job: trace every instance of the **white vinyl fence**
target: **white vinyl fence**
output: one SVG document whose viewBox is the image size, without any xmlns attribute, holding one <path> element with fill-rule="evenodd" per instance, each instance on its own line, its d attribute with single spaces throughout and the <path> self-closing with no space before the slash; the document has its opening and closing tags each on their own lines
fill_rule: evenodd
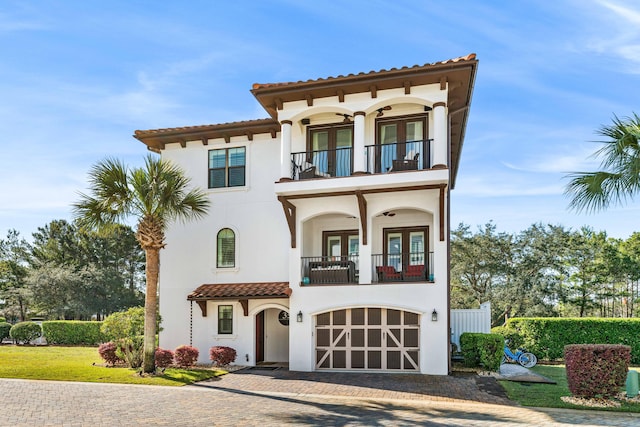
<svg viewBox="0 0 640 427">
<path fill-rule="evenodd" d="M 491 325 L 491 307 L 490 302 L 486 302 L 481 305 L 479 309 L 455 309 L 451 310 L 451 342 L 457 346 L 457 350 L 460 351 L 460 344 L 459 339 L 461 334 L 465 332 L 471 332 L 490 333 Z"/>
</svg>

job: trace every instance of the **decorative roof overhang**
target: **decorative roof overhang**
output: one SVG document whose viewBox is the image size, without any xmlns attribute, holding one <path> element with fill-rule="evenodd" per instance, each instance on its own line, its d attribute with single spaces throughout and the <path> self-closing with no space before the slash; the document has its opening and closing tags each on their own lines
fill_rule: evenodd
<svg viewBox="0 0 640 427">
<path fill-rule="evenodd" d="M 187 141 L 202 141 L 203 145 L 208 145 L 208 140 L 213 139 L 223 139 L 228 143 L 231 137 L 245 136 L 250 140 L 254 139 L 252 135 L 269 133 L 273 139 L 280 130 L 280 124 L 274 119 L 260 119 L 256 120 L 217 124 L 149 130 L 135 130 L 134 137 L 147 145 L 148 149 L 155 152 L 160 152 L 169 143 L 180 143 L 182 147 L 185 147 Z"/>
<path fill-rule="evenodd" d="M 372 98 L 376 98 L 379 90 L 404 88 L 406 94 L 410 94 L 411 87 L 432 84 L 440 84 L 441 90 L 448 89 L 447 106 L 450 118 L 450 135 L 451 147 L 450 160 L 452 185 L 455 181 L 473 89 L 478 61 L 473 53 L 462 57 L 420 66 L 396 68 L 385 70 L 319 79 L 286 83 L 264 84 L 254 84 L 251 91 L 261 104 L 273 118 L 277 119 L 277 110 L 282 109 L 285 102 L 306 100 L 309 106 L 313 105 L 313 99 L 337 96 L 339 101 L 343 103 L 345 95 L 370 92 Z"/>
<path fill-rule="evenodd" d="M 238 300 L 242 306 L 244 311 L 244 315 L 248 317 L 248 299 L 254 299 L 277 298 L 289 298 L 292 292 L 288 282 L 259 282 L 255 283 L 232 283 L 204 284 L 200 286 L 187 296 L 187 300 L 197 302 L 202 312 L 203 317 L 207 316 L 206 300 Z"/>
</svg>

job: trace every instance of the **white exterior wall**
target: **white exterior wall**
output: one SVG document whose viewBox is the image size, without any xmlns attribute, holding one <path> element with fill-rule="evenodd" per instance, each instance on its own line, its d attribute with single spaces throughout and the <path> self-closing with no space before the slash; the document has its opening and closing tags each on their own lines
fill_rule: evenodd
<svg viewBox="0 0 640 427">
<path fill-rule="evenodd" d="M 290 248 L 290 233 L 277 194 L 307 193 L 448 183 L 448 170 L 437 170 L 276 183 L 288 165 L 283 165 L 280 133 L 274 138 L 267 134 L 259 134 L 251 141 L 235 136 L 228 144 L 221 140 L 209 140 L 206 146 L 200 141 L 188 142 L 186 148 L 170 143 L 162 153 L 163 158 L 173 161 L 183 168 L 196 186 L 207 189 L 208 150 L 246 146 L 246 187 L 207 190 L 212 204 L 208 218 L 184 224 L 172 224 L 167 232 L 165 249 L 161 251 L 160 290 L 160 308 L 163 330 L 160 334 L 160 346 L 169 349 L 188 343 L 191 332 L 193 345 L 200 350 L 200 363 L 208 363 L 208 348 L 216 344 L 234 347 L 238 354 L 237 364 L 255 365 L 255 315 L 267 307 L 273 309 L 265 312 L 265 361 L 288 361 L 292 370 L 309 371 L 314 369 L 314 315 L 335 309 L 358 307 L 380 307 L 406 310 L 420 314 L 420 373 L 446 375 L 448 371 L 449 332 L 447 326 L 447 243 L 439 239 L 441 220 L 446 230 L 446 218 L 439 217 L 440 196 L 439 189 L 367 194 L 368 245 L 360 245 L 360 285 L 301 287 L 300 257 L 321 255 L 322 230 L 361 229 L 357 200 L 354 196 L 296 199 L 296 248 Z M 352 114 L 356 111 L 366 112 L 364 129 L 366 145 L 373 145 L 375 140 L 375 114 L 377 108 L 393 105 L 392 111 L 385 111 L 385 117 L 424 113 L 424 106 L 446 101 L 447 93 L 437 84 L 411 88 L 411 95 L 404 95 L 404 89 L 379 90 L 375 99 L 368 93 L 345 96 L 345 102 L 339 103 L 337 97 L 314 100 L 312 108 L 304 101 L 286 103 L 277 120 L 291 120 L 291 152 L 306 151 L 306 132 L 299 120 L 311 117 L 311 125 L 340 122 L 336 112 Z M 435 283 L 371 284 L 371 254 L 383 253 L 382 228 L 422 225 L 429 225 L 429 251 L 434 252 Z M 244 316 L 242 306 L 236 301 L 207 301 L 208 317 L 203 317 L 200 308 L 186 300 L 188 294 L 204 283 L 289 282 L 293 293 L 289 299 L 249 299 L 249 316 Z M 223 228 L 231 228 L 236 234 L 237 266 L 231 269 L 216 269 L 216 233 Z M 229 304 L 234 306 L 233 335 L 217 335 L 217 306 Z M 288 310 L 292 317 L 287 329 L 276 323 L 279 310 Z M 288 354 L 280 347 L 269 346 L 269 337 L 288 343 Z M 403 211 L 394 218 L 380 217 L 381 213 L 390 210 Z M 428 114 L 428 137 L 433 135 L 433 114 Z M 437 323 L 430 319 L 434 309 L 440 314 Z M 296 322 L 296 313 L 303 312 L 303 322 Z"/>
<path fill-rule="evenodd" d="M 200 142 L 189 142 L 186 149 L 174 144 L 162 152 L 163 158 L 171 160 L 183 168 L 194 184 L 207 189 L 208 150 L 238 146 L 246 146 L 246 187 L 207 190 L 211 201 L 210 214 L 205 218 L 184 224 L 176 223 L 169 226 L 166 236 L 167 246 L 161 252 L 160 285 L 160 310 L 163 330 L 160 334 L 161 348 L 174 349 L 181 344 L 189 344 L 190 324 L 190 303 L 187 299 L 188 294 L 203 284 L 253 282 L 288 281 L 287 273 L 289 234 L 281 205 L 274 196 L 273 184 L 278 178 L 279 139 L 273 139 L 268 135 L 256 135 L 253 141 L 232 138 L 230 145 L 221 140 L 211 140 L 206 147 Z M 253 332 L 255 320 L 252 316 L 241 319 L 242 307 L 236 302 L 234 306 L 234 329 L 238 336 L 214 336 L 217 325 L 217 306 L 210 301 L 208 305 L 208 317 L 202 318 L 200 307 L 193 303 L 193 343 L 200 351 L 200 363 L 208 362 L 208 349 L 213 345 L 227 345 L 235 348 L 244 361 L 246 353 L 253 361 L 255 354 Z M 216 269 L 216 235 L 221 228 L 231 228 L 236 234 L 236 268 Z M 257 303 L 264 304 L 264 300 L 249 300 L 250 309 Z M 275 165 L 271 168 L 259 167 L 259 164 Z M 287 308 L 285 299 L 280 305 Z M 234 302 L 223 301 L 219 304 L 229 304 Z"/>
</svg>

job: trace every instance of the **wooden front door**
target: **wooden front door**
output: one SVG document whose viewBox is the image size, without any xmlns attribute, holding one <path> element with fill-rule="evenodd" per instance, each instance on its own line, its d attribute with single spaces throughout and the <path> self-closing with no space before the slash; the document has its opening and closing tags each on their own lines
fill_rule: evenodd
<svg viewBox="0 0 640 427">
<path fill-rule="evenodd" d="M 264 361 L 264 311 L 260 311 L 256 316 L 256 363 Z"/>
</svg>

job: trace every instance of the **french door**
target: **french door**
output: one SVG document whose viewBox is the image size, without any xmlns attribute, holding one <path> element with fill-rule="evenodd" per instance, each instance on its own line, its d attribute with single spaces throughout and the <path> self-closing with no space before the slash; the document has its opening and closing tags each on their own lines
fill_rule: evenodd
<svg viewBox="0 0 640 427">
<path fill-rule="evenodd" d="M 384 254 L 385 265 L 394 267 L 397 272 L 407 271 L 409 266 L 426 265 L 428 250 L 428 227 L 413 227 L 409 228 L 392 228 L 384 229 L 384 239 L 385 243 Z"/>
<path fill-rule="evenodd" d="M 322 174 L 327 174 L 331 176 L 351 176 L 352 167 L 353 128 L 351 124 L 347 126 L 336 126 L 313 128 L 309 128 L 309 146 L 310 158 L 306 161 L 315 165 L 318 172 Z"/>
<path fill-rule="evenodd" d="M 381 119 L 377 120 L 377 160 L 376 164 L 378 172 L 385 172 L 391 170 L 394 160 L 411 160 L 415 159 L 419 161 L 418 168 L 422 170 L 422 165 L 420 161 L 425 158 L 425 152 L 427 147 L 426 140 L 426 116 L 421 116 L 417 117 L 412 117 Z"/>
</svg>

